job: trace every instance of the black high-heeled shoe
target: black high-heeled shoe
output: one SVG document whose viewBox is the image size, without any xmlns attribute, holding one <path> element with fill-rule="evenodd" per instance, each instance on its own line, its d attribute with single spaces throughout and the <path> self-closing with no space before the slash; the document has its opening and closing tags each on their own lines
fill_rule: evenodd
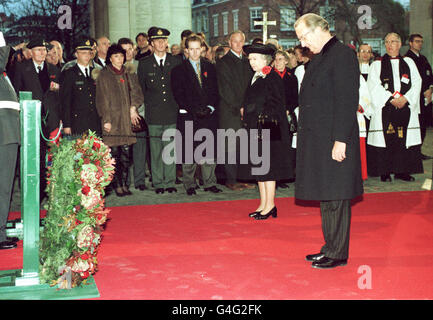
<svg viewBox="0 0 433 320">
<path fill-rule="evenodd" d="M 258 214 L 260 214 L 261 211 L 256 211 L 251 213 L 250 212 L 249 217 L 253 218 L 254 217 Z"/>
<path fill-rule="evenodd" d="M 270 215 L 271 216 L 274 218 L 278 217 L 277 216 L 277 208 L 275 205 L 268 213 L 264 215 L 260 213 L 253 217 L 257 220 L 261 220 L 268 219 Z"/>
</svg>

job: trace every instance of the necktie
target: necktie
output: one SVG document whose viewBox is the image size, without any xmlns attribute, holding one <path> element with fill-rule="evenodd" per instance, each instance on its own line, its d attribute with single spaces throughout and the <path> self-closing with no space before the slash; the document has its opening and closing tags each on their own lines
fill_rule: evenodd
<svg viewBox="0 0 433 320">
<path fill-rule="evenodd" d="M 197 76 L 200 86 L 202 86 L 201 72 L 200 67 L 200 62 L 199 62 L 197 63 L 196 64 L 196 72 Z"/>
<path fill-rule="evenodd" d="M 160 62 L 160 68 L 162 72 L 163 70 L 163 59 L 161 59 Z"/>
<path fill-rule="evenodd" d="M 86 78 L 89 78 L 88 69 L 89 68 L 85 68 L 85 74 Z"/>
<path fill-rule="evenodd" d="M 38 75 L 42 70 L 41 66 L 37 66 L 38 71 Z"/>
</svg>

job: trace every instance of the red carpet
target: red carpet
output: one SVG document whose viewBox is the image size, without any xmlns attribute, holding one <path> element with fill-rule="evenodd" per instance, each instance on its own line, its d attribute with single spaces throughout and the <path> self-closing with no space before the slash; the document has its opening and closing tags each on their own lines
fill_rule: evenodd
<svg viewBox="0 0 433 320">
<path fill-rule="evenodd" d="M 110 218 L 101 245 L 99 256 L 99 270 L 94 277 L 102 299 L 120 299 L 203 300 L 222 299 L 227 300 L 284 299 L 433 299 L 433 231 L 433 193 L 427 191 L 413 192 L 368 194 L 353 206 L 350 251 L 350 258 L 347 266 L 329 270 L 313 269 L 304 259 L 305 254 L 318 252 L 323 242 L 319 207 L 296 205 L 293 198 L 277 198 L 278 218 L 257 222 L 246 215 L 257 207 L 258 201 L 252 200 L 155 205 L 111 208 Z M 19 249 L 0 252 L 0 270 L 21 268 L 22 242 Z M 361 289 L 367 283 L 371 283 L 371 289 Z M 368 280 L 366 270 L 371 272 Z"/>
</svg>

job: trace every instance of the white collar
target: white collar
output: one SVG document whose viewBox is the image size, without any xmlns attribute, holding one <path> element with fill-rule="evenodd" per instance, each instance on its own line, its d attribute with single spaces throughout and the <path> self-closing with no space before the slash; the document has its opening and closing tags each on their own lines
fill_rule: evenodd
<svg viewBox="0 0 433 320">
<path fill-rule="evenodd" d="M 77 61 L 77 65 L 80 69 L 84 76 L 85 74 L 86 76 L 85 69 L 88 69 L 88 73 L 90 77 L 90 65 L 86 66 L 88 67 L 80 65 Z"/>
<path fill-rule="evenodd" d="M 157 56 L 155 52 L 154 55 L 154 56 L 159 66 L 161 58 L 163 61 L 163 65 L 165 65 L 165 61 L 166 61 L 167 54 L 166 54 L 162 57 Z"/>
<path fill-rule="evenodd" d="M 42 71 L 44 68 L 44 62 L 40 63 L 42 64 L 38 64 L 33 60 L 32 60 L 35 67 L 36 72 L 38 73 L 39 71 L 38 72 L 38 67 L 42 67 L 41 68 Z"/>
<path fill-rule="evenodd" d="M 242 54 L 240 55 L 235 52 L 231 49 L 230 50 L 234 55 L 240 59 L 242 58 Z"/>
</svg>

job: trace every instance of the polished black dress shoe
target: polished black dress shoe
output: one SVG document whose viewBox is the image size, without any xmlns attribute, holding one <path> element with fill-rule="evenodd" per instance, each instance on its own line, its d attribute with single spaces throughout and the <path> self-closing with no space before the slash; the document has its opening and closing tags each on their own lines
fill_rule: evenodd
<svg viewBox="0 0 433 320">
<path fill-rule="evenodd" d="M 192 195 L 196 195 L 196 193 L 195 188 L 189 188 L 188 190 L 187 188 L 187 192 L 186 190 L 187 195 L 192 196 Z"/>
<path fill-rule="evenodd" d="M 254 218 L 258 213 L 259 215 L 261 211 L 256 211 L 251 213 L 250 212 L 249 217 Z"/>
<path fill-rule="evenodd" d="M 128 189 L 123 189 L 124 196 L 132 195 L 132 192 Z"/>
<path fill-rule="evenodd" d="M 142 185 L 139 185 L 135 188 L 140 190 L 143 191 L 147 189 L 147 188 L 145 184 L 140 184 Z"/>
<path fill-rule="evenodd" d="M 169 192 L 167 193 L 177 192 L 177 189 L 173 187 L 169 187 L 171 188 L 166 188 L 165 191 Z"/>
<path fill-rule="evenodd" d="M 388 174 L 386 175 L 381 175 L 381 178 L 380 178 L 382 182 L 391 182 L 392 180 L 390 175 Z"/>
<path fill-rule="evenodd" d="M 258 220 L 264 220 L 269 218 L 269 216 L 273 216 L 271 217 L 276 218 L 277 216 L 277 207 L 272 208 L 267 214 L 264 214 L 264 215 L 260 213 L 254 216 L 255 219 Z"/>
<path fill-rule="evenodd" d="M 211 186 L 213 187 L 204 188 L 204 191 L 207 191 L 205 192 L 209 191 L 213 193 L 218 193 L 223 191 L 215 186 Z"/>
<path fill-rule="evenodd" d="M 17 247 L 17 243 L 14 241 L 6 241 L 8 240 L 0 242 L 0 250 L 12 249 Z"/>
<path fill-rule="evenodd" d="M 305 260 L 309 262 L 313 262 L 321 260 L 321 259 L 325 258 L 325 254 L 321 253 L 316 253 L 318 254 L 311 254 L 306 256 Z"/>
<path fill-rule="evenodd" d="M 326 257 L 312 263 L 312 267 L 314 268 L 321 269 L 327 269 L 334 268 L 338 266 L 343 266 L 347 265 L 347 259 L 340 259 L 342 260 L 337 259 L 333 259 Z"/>
<path fill-rule="evenodd" d="M 395 179 L 398 179 L 410 182 L 415 181 L 415 178 L 411 176 L 408 174 L 395 174 Z"/>
<path fill-rule="evenodd" d="M 127 196 L 126 195 L 126 193 L 122 190 L 124 189 L 119 188 L 121 189 L 116 188 L 114 189 L 116 196 L 121 197 Z"/>
<path fill-rule="evenodd" d="M 156 194 L 163 194 L 164 193 L 164 189 L 162 188 L 158 188 L 155 190 Z"/>
</svg>

